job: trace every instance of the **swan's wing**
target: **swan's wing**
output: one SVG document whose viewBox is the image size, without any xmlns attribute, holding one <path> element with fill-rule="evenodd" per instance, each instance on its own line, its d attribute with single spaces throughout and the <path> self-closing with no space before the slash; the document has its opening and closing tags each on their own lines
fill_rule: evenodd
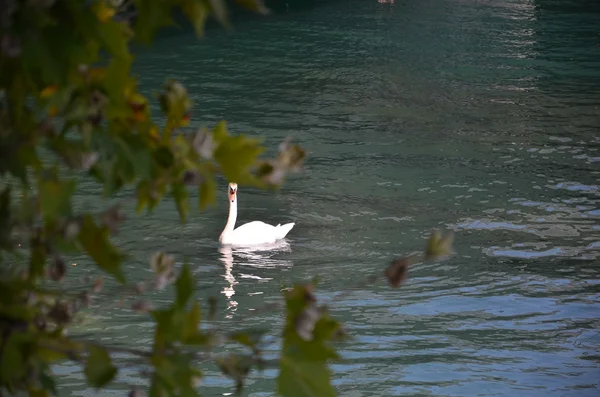
<svg viewBox="0 0 600 397">
<path fill-rule="evenodd" d="M 234 233 L 241 233 L 245 234 L 250 233 L 267 233 L 272 232 L 275 227 L 271 225 L 265 223 L 261 221 L 253 221 L 240 226 L 234 230 Z"/>
<path fill-rule="evenodd" d="M 236 244 L 246 244 L 269 243 L 284 238 L 294 225 L 293 222 L 282 226 L 281 225 L 275 226 L 270 225 L 261 221 L 254 221 L 242 225 L 233 231 L 233 236 L 231 236 Z"/>
</svg>

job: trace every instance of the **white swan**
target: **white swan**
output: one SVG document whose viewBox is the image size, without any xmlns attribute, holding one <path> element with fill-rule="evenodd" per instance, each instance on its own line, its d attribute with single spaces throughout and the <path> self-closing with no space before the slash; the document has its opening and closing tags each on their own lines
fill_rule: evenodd
<svg viewBox="0 0 600 397">
<path fill-rule="evenodd" d="M 219 238 L 219 242 L 223 245 L 247 246 L 252 245 L 269 244 L 283 239 L 295 225 L 295 223 L 290 223 L 283 225 L 272 226 L 261 221 L 255 221 L 247 223 L 234 230 L 237 214 L 237 183 L 229 183 L 228 188 L 228 196 L 230 204 L 228 220 L 226 225 L 222 233 Z"/>
</svg>

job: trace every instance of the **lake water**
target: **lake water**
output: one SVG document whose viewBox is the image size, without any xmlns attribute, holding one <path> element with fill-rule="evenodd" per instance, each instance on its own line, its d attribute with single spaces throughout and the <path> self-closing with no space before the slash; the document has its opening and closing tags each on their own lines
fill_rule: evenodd
<svg viewBox="0 0 600 397">
<path fill-rule="evenodd" d="M 304 172 L 291 177 L 278 194 L 240 188 L 238 222 L 261 220 L 273 224 L 295 221 L 287 250 L 260 253 L 218 252 L 217 240 L 227 217 L 226 182 L 221 180 L 218 206 L 180 226 L 174 205 L 169 199 L 150 216 L 136 217 L 132 212 L 117 240 L 132 258 L 127 265 L 129 278 L 143 280 L 151 277 L 147 258 L 158 249 L 189 259 L 195 273 L 199 297 L 220 296 L 219 326 L 233 330 L 241 324 L 273 329 L 269 349 L 276 352 L 281 312 L 252 312 L 280 299 L 282 286 L 320 275 L 318 298 L 330 303 L 332 313 L 343 322 L 355 340 L 339 347 L 345 361 L 334 365 L 334 383 L 340 396 L 597 396 L 600 376 L 600 149 L 600 9 L 592 2 L 507 0 L 503 1 L 431 0 L 379 3 L 375 0 L 347 0 L 264 20 L 241 22 L 232 35 L 214 29 L 203 42 L 188 34 L 163 37 L 152 51 L 139 54 L 136 65 L 144 89 L 158 89 L 166 77 L 174 76 L 187 85 L 196 103 L 194 117 L 198 125 L 213 126 L 220 118 L 227 119 L 232 132 L 263 136 L 272 151 L 288 135 L 310 152 Z M 415 265 L 404 288 L 390 289 L 383 282 L 336 299 L 337 294 L 371 274 L 382 271 L 393 257 L 423 248 L 426 235 L 434 227 L 454 230 L 456 255 L 444 264 Z M 111 286 L 94 305 L 80 332 L 96 332 L 116 344 L 149 346 L 153 324 L 114 300 Z M 226 395 L 234 391 L 231 382 L 219 376 L 216 367 L 207 366 L 203 396 Z M 67 390 L 74 395 L 96 395 L 84 387 L 79 367 L 66 365 L 57 369 Z M 245 393 L 249 396 L 271 396 L 277 371 L 269 370 L 261 376 L 252 373 Z M 122 374 L 111 390 L 121 396 L 129 385 L 141 382 L 136 367 Z M 96 205 L 97 186 L 85 185 L 80 206 Z M 162 293 L 152 299 L 158 306 L 170 296 Z M 131 194 L 120 196 L 133 209 Z"/>
</svg>

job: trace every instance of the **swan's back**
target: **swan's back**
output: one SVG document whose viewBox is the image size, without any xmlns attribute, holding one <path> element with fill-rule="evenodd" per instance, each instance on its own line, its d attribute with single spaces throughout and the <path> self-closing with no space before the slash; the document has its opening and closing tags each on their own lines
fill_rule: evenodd
<svg viewBox="0 0 600 397">
<path fill-rule="evenodd" d="M 227 244 L 235 244 L 246 245 L 272 243 L 285 238 L 294 226 L 294 222 L 283 225 L 272 226 L 261 221 L 253 221 L 237 227 L 223 242 Z"/>
</svg>

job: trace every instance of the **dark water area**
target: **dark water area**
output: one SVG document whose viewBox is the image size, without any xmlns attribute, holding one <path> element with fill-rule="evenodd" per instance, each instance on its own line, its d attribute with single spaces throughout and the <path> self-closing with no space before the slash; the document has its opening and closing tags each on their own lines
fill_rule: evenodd
<svg viewBox="0 0 600 397">
<path fill-rule="evenodd" d="M 230 23 L 229 29 L 235 30 L 241 25 L 248 23 L 262 22 L 273 19 L 310 11 L 321 6 L 331 4 L 337 0 L 264 0 L 263 4 L 267 10 L 265 14 L 248 8 L 234 2 L 227 3 L 227 16 Z M 158 34 L 159 37 L 170 37 L 193 34 L 195 29 L 185 14 L 180 9 L 174 9 L 171 16 L 173 21 L 172 25 L 161 28 Z M 231 33 L 215 17 L 211 17 L 206 21 L 205 28 L 205 34 L 210 35 L 219 35 L 224 33 Z"/>
<path fill-rule="evenodd" d="M 226 183 L 221 180 L 218 206 L 180 226 L 173 201 L 168 200 L 149 216 L 135 217 L 132 196 L 125 194 L 131 217 L 117 239 L 132 258 L 126 265 L 130 279 L 150 279 L 149 256 L 160 249 L 188 259 L 194 269 L 199 297 L 220 296 L 219 327 L 235 329 L 243 317 L 245 326 L 272 328 L 269 354 L 276 354 L 282 317 L 280 312 L 252 312 L 280 299 L 282 286 L 320 276 L 318 295 L 356 339 L 339 347 L 344 362 L 333 364 L 333 381 L 340 396 L 597 396 L 600 376 L 600 10 L 597 1 L 500 1 L 436 0 L 383 2 L 352 0 L 326 3 L 298 12 L 242 22 L 231 35 L 213 32 L 200 42 L 190 33 L 159 38 L 155 49 L 137 54 L 136 69 L 145 90 L 158 89 L 167 77 L 177 77 L 187 86 L 196 104 L 194 114 L 195 125 L 211 126 L 225 118 L 232 132 L 264 137 L 271 153 L 289 135 L 310 153 L 303 173 L 293 176 L 277 194 L 240 188 L 238 222 L 261 220 L 272 224 L 297 222 L 289 235 L 289 248 L 263 252 L 219 251 L 217 241 L 227 218 Z M 456 255 L 445 263 L 415 265 L 405 286 L 394 291 L 382 283 L 339 297 L 340 291 L 385 267 L 392 257 L 418 250 L 432 227 L 454 230 Z M 80 333 L 96 332 L 116 344 L 147 347 L 152 337 L 152 322 L 114 301 L 110 286 L 81 327 Z M 262 376 L 252 373 L 245 396 L 273 396 L 277 371 L 268 369 Z M 231 395 L 234 386 L 209 364 L 202 396 Z M 90 395 L 76 366 L 64 365 L 59 370 L 71 395 Z M 139 367 L 123 372 L 108 394 L 122 395 L 131 384 L 140 384 Z M 89 185 L 78 200 L 81 206 L 97 205 L 95 185 Z M 156 305 L 167 302 L 169 293 L 151 297 Z"/>
</svg>

